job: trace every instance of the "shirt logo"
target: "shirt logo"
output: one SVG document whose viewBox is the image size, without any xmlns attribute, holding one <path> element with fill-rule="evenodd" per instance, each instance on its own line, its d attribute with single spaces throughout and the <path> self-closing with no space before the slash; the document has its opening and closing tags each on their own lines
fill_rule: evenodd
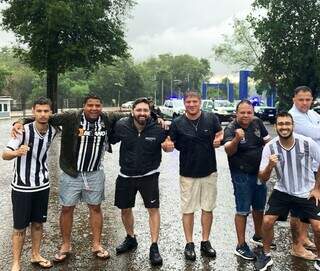
<svg viewBox="0 0 320 271">
<path fill-rule="evenodd" d="M 261 137 L 261 133 L 259 129 L 256 128 L 254 131 L 254 134 L 258 137 L 260 138 Z"/>
<path fill-rule="evenodd" d="M 147 141 L 151 141 L 150 142 L 157 140 L 156 139 L 155 137 L 145 137 L 146 142 Z"/>
</svg>

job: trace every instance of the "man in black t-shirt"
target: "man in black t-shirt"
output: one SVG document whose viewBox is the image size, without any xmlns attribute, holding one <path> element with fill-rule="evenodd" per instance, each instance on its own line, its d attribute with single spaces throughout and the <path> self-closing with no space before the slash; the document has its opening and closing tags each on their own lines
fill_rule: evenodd
<svg viewBox="0 0 320 271">
<path fill-rule="evenodd" d="M 266 201 L 266 185 L 259 182 L 257 176 L 263 148 L 264 144 L 271 139 L 263 123 L 260 119 L 254 117 L 253 107 L 249 100 L 243 100 L 237 105 L 236 112 L 236 119 L 227 126 L 224 131 L 224 136 L 225 150 L 228 156 L 229 165 L 234 191 L 236 207 L 235 224 L 238 240 L 238 244 L 235 251 L 236 255 L 248 260 L 252 260 L 256 257 L 245 241 L 246 220 L 251 208 L 253 209 L 252 213 L 255 229 L 255 234 L 251 240 L 253 243 L 262 245 L 261 234 L 261 227 L 264 209 Z"/>
<path fill-rule="evenodd" d="M 209 239 L 212 221 L 212 212 L 216 205 L 217 187 L 217 175 L 215 151 L 214 147 L 219 147 L 223 137 L 223 132 L 219 122 L 215 114 L 206 112 L 201 112 L 200 107 L 201 103 L 201 99 L 199 95 L 196 91 L 187 91 L 184 96 L 185 114 L 173 120 L 170 129 L 170 135 L 175 144 L 175 148 L 180 151 L 180 177 L 181 199 L 181 205 L 183 216 L 183 224 L 186 241 L 187 242 L 184 253 L 186 259 L 194 261 L 196 257 L 193 240 L 194 212 L 201 207 L 202 213 L 201 217 L 202 227 L 202 233 L 201 252 L 205 255 L 211 257 L 216 257 L 216 252 L 211 246 Z"/>
</svg>

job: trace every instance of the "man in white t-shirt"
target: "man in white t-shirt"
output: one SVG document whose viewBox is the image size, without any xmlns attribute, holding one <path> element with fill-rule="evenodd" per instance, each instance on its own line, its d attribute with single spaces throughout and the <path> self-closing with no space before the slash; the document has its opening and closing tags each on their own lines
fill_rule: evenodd
<svg viewBox="0 0 320 271">
<path fill-rule="evenodd" d="M 294 90 L 293 105 L 289 112 L 292 116 L 294 121 L 294 132 L 312 138 L 318 145 L 320 148 L 320 115 L 316 112 L 310 109 L 313 101 L 312 91 L 309 87 L 305 86 L 299 86 Z M 315 244 L 310 241 L 307 234 L 307 230 L 308 224 L 299 222 L 301 221 L 296 218 L 294 212 L 291 216 L 290 222 L 292 231 L 296 232 L 292 235 L 298 238 L 293 238 L 293 242 L 292 251 L 293 255 L 307 259 L 313 259 L 317 256 L 307 249 L 315 250 Z M 314 160 L 312 166 L 314 172 L 316 172 L 318 168 L 318 163 Z"/>
<path fill-rule="evenodd" d="M 277 182 L 270 197 L 263 221 L 262 229 L 263 237 L 263 253 L 260 255 L 255 263 L 256 270 L 265 270 L 273 264 L 270 252 L 270 247 L 273 237 L 273 227 L 276 221 L 286 219 L 289 212 L 294 212 L 301 221 L 310 222 L 315 236 L 315 241 L 317 249 L 318 257 L 315 263 L 315 268 L 320 271 L 320 172 L 318 168 L 315 178 L 312 166 L 312 160 L 320 162 L 320 148 L 311 138 L 293 133 L 293 117 L 288 113 L 279 113 L 276 118 L 276 129 L 278 136 L 265 145 L 263 152 L 258 175 L 261 181 L 265 182 L 269 180 L 272 171 L 275 169 L 277 177 Z"/>
</svg>

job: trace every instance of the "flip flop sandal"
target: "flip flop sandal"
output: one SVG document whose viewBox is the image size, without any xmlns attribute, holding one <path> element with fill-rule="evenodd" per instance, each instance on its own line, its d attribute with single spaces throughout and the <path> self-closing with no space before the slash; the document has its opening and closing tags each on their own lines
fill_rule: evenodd
<svg viewBox="0 0 320 271">
<path fill-rule="evenodd" d="M 40 260 L 38 261 L 31 261 L 32 264 L 45 269 L 47 268 L 51 268 L 53 265 L 51 261 L 47 260 Z"/>
<path fill-rule="evenodd" d="M 54 261 L 55 263 L 59 263 L 65 261 L 71 254 L 71 252 L 69 251 L 62 251 L 64 252 L 58 251 L 54 256 L 53 262 Z"/>
<path fill-rule="evenodd" d="M 308 250 L 316 251 L 317 249 L 315 244 L 313 243 L 309 243 L 311 244 L 305 244 L 304 247 Z"/>
<path fill-rule="evenodd" d="M 307 260 L 315 261 L 317 259 L 317 255 L 314 254 L 310 251 L 306 252 L 302 254 L 299 254 L 292 250 L 290 250 L 290 254 L 293 256 Z"/>
<path fill-rule="evenodd" d="M 111 258 L 110 257 L 110 255 L 108 251 L 102 248 L 98 250 L 91 252 L 95 255 L 94 256 L 100 259 L 104 259 L 103 260 Z"/>
</svg>

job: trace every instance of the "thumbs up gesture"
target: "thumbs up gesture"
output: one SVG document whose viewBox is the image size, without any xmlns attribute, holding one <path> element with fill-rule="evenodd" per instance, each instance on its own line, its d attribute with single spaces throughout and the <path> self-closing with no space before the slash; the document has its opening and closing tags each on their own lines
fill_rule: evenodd
<svg viewBox="0 0 320 271">
<path fill-rule="evenodd" d="M 166 152 L 172 152 L 174 149 L 174 143 L 171 139 L 170 136 L 167 136 L 165 140 L 161 145 L 162 149 Z"/>
</svg>

